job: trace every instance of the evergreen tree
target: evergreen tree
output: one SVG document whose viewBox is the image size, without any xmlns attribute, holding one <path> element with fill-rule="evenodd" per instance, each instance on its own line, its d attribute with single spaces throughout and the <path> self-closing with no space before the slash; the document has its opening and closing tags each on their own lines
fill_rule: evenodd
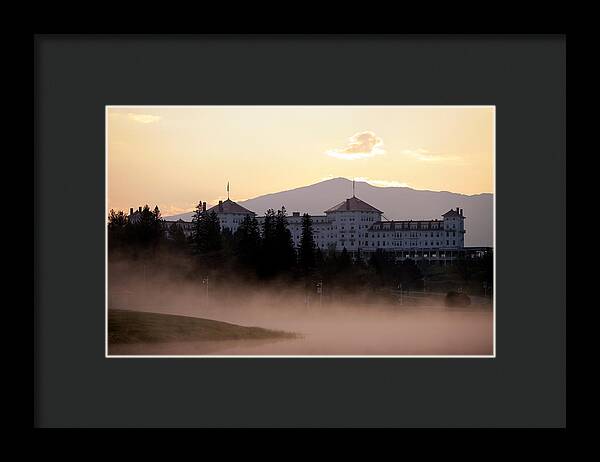
<svg viewBox="0 0 600 462">
<path fill-rule="evenodd" d="M 265 244 L 269 243 L 274 240 L 275 234 L 275 211 L 269 208 L 265 214 L 265 218 L 263 222 L 263 237 Z"/>
<path fill-rule="evenodd" d="M 202 201 L 200 201 L 196 207 L 194 213 L 192 217 L 192 233 L 190 239 L 190 243 L 194 254 L 201 254 L 202 228 L 202 218 L 204 213 L 203 210 Z"/>
<path fill-rule="evenodd" d="M 221 231 L 221 238 L 223 246 L 224 247 L 233 247 L 234 235 L 230 228 L 228 227 L 224 227 Z"/>
<path fill-rule="evenodd" d="M 234 238 L 234 253 L 238 262 L 246 269 L 256 269 L 258 262 L 261 242 L 258 222 L 254 216 L 246 215 L 236 231 Z"/>
<path fill-rule="evenodd" d="M 298 254 L 300 267 L 304 275 L 309 274 L 315 267 L 315 244 L 313 234 L 312 221 L 309 215 L 305 213 L 302 220 L 302 232 Z"/>
<path fill-rule="evenodd" d="M 275 236 L 277 261 L 276 266 L 278 272 L 290 271 L 296 262 L 296 254 L 291 233 L 288 226 L 285 207 L 282 207 L 277 213 L 275 221 Z"/>
<path fill-rule="evenodd" d="M 117 212 L 112 208 L 109 213 L 109 218 L 108 229 L 111 231 L 120 231 L 124 229 L 127 224 L 127 217 L 123 211 L 119 211 Z"/>
<path fill-rule="evenodd" d="M 127 225 L 128 223 L 127 217 L 123 211 L 116 212 L 115 210 L 111 209 L 109 213 L 108 222 L 108 237 L 109 251 L 123 244 L 126 238 Z"/>
<path fill-rule="evenodd" d="M 164 236 L 164 232 L 163 221 L 161 213 L 158 206 L 156 205 L 152 213 L 153 214 L 152 227 L 152 237 L 155 242 L 160 241 Z"/>
<path fill-rule="evenodd" d="M 273 276 L 276 272 L 276 261 L 277 257 L 275 224 L 276 220 L 276 216 L 273 209 L 268 209 L 266 212 L 262 227 L 262 241 L 259 264 L 258 265 L 259 274 L 264 277 L 268 277 Z"/>
<path fill-rule="evenodd" d="M 147 203 L 133 222 L 130 216 L 127 228 L 129 236 L 133 244 L 142 248 L 155 247 L 163 236 L 163 232 L 162 221 L 160 211 L 156 205 L 154 211 L 151 211 Z"/>
<path fill-rule="evenodd" d="M 187 244 L 187 239 L 183 230 L 178 223 L 173 223 L 169 228 L 169 235 L 175 247 L 180 249 L 184 249 Z"/>
<path fill-rule="evenodd" d="M 291 233 L 288 228 L 285 207 L 276 212 L 272 209 L 267 210 L 263 224 L 263 234 L 259 266 L 259 274 L 264 277 L 270 277 L 290 271 L 295 264 L 296 256 Z"/>
<path fill-rule="evenodd" d="M 200 237 L 199 248 L 201 253 L 206 254 L 220 251 L 222 248 L 222 241 L 219 218 L 215 211 L 208 213 L 202 213 L 200 221 L 200 225 L 199 229 L 200 233 Z"/>
<path fill-rule="evenodd" d="M 220 226 L 220 222 L 217 214 L 213 211 L 209 213 L 203 211 L 202 202 L 198 202 L 192 218 L 192 226 L 191 243 L 193 253 L 197 255 L 218 251 L 222 249 L 222 243 Z"/>
</svg>

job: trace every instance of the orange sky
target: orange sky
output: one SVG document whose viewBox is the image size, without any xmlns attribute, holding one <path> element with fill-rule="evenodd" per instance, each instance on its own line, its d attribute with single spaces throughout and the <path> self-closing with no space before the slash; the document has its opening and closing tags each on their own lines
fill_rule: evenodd
<svg viewBox="0 0 600 462">
<path fill-rule="evenodd" d="M 142 204 L 158 205 L 165 216 L 192 210 L 200 199 L 212 205 L 226 196 L 226 183 L 231 182 L 231 199 L 241 200 L 310 184 L 332 177 L 354 178 L 379 186 L 408 186 L 416 189 L 443 190 L 467 194 L 493 192 L 494 107 L 322 106 L 200 106 L 166 107 L 133 107 L 108 107 L 107 112 L 108 168 L 108 207 L 123 211 Z"/>
</svg>

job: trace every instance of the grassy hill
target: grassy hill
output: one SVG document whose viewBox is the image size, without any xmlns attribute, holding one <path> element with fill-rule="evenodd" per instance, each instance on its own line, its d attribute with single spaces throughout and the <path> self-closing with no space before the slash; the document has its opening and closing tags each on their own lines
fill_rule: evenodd
<svg viewBox="0 0 600 462">
<path fill-rule="evenodd" d="M 246 327 L 228 323 L 206 319 L 174 315 L 124 310 L 108 309 L 108 344 L 152 343 L 165 342 L 231 340 L 281 338 L 296 338 L 297 334 L 254 327 Z"/>
</svg>

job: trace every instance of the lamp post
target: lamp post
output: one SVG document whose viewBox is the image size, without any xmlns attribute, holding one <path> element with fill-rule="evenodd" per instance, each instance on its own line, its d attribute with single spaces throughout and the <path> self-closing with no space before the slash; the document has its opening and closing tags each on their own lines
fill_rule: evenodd
<svg viewBox="0 0 600 462">
<path fill-rule="evenodd" d="M 207 275 L 205 278 L 203 278 L 202 282 L 205 286 L 205 299 L 207 305 L 208 303 L 208 294 L 209 296 L 208 287 L 209 279 Z"/>
<path fill-rule="evenodd" d="M 319 307 L 322 307 L 322 297 L 323 287 L 322 280 L 320 280 L 317 284 L 317 292 L 319 295 Z"/>
</svg>

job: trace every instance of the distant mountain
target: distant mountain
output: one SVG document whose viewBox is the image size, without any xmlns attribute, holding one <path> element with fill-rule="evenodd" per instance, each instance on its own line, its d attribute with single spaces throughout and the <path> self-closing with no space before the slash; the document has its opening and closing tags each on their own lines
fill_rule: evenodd
<svg viewBox="0 0 600 462">
<path fill-rule="evenodd" d="M 390 220 L 423 219 L 441 219 L 441 215 L 451 209 L 458 207 L 464 209 L 466 234 L 465 233 L 465 246 L 493 246 L 493 195 L 489 193 L 467 195 L 443 191 L 440 192 L 414 189 L 406 187 L 376 187 L 364 182 L 356 182 L 356 196 L 384 212 L 384 217 Z M 352 196 L 352 181 L 344 178 L 335 178 L 311 185 L 290 190 L 265 195 L 237 203 L 261 216 L 268 208 L 279 209 L 284 205 L 289 214 L 296 211 L 313 215 L 323 215 L 325 210 Z M 169 219 L 191 221 L 193 211 L 168 218 Z"/>
</svg>

